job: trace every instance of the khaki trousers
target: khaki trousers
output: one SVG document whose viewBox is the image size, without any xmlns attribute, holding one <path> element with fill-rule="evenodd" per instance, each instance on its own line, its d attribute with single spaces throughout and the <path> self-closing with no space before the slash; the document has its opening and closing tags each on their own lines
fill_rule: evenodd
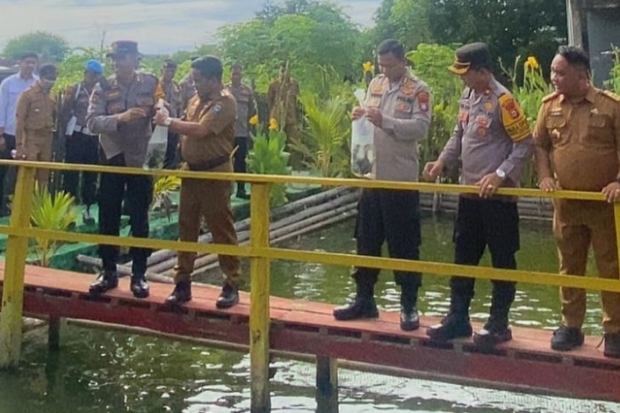
<svg viewBox="0 0 620 413">
<path fill-rule="evenodd" d="M 181 241 L 196 242 L 200 233 L 201 217 L 204 217 L 206 224 L 213 235 L 213 242 L 217 244 L 238 245 L 237 236 L 234 226 L 234 221 L 230 203 L 230 199 L 232 191 L 232 183 L 224 181 L 214 181 L 190 179 L 183 179 L 180 194 L 179 227 Z M 219 255 L 218 260 L 226 283 L 235 288 L 239 287 L 241 283 L 240 264 L 239 257 Z M 194 270 L 194 263 L 197 253 L 179 252 L 176 270 L 175 283 L 191 280 L 191 275 Z"/>
<path fill-rule="evenodd" d="M 52 134 L 34 134 L 31 132 L 27 132 L 27 136 L 25 146 L 25 153 L 28 161 L 32 161 L 51 162 L 52 158 Z M 47 187 L 49 184 L 50 170 L 46 169 L 37 169 L 36 176 L 37 181 L 40 187 Z"/>
<path fill-rule="evenodd" d="M 618 280 L 620 278 L 619 273 L 616 235 L 614 221 L 613 206 L 602 202 L 590 201 L 556 200 L 553 226 L 554 234 L 557 242 L 560 264 L 560 274 L 585 275 L 589 249 L 592 245 L 599 277 Z M 560 296 L 562 303 L 563 325 L 574 328 L 581 328 L 584 321 L 586 308 L 586 293 L 584 289 L 560 287 Z M 620 332 L 620 293 L 602 292 L 603 322 L 603 328 L 606 333 L 615 333 Z"/>
</svg>

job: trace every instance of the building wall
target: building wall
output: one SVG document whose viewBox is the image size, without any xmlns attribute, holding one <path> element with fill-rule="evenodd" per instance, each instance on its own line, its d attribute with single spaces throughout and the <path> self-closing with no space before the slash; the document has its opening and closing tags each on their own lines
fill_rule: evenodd
<svg viewBox="0 0 620 413">
<path fill-rule="evenodd" d="M 604 81 L 609 79 L 609 73 L 613 66 L 614 59 L 611 53 L 613 47 L 620 47 L 620 8 L 612 8 L 608 9 L 602 9 L 588 10 L 586 13 L 587 29 L 588 49 L 590 56 L 593 71 L 594 83 L 599 87 L 603 86 Z"/>
</svg>

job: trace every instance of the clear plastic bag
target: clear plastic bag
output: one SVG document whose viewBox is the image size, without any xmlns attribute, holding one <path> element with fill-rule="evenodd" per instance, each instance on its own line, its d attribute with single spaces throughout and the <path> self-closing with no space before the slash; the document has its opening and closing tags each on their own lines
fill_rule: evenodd
<svg viewBox="0 0 620 413">
<path fill-rule="evenodd" d="M 164 165 L 165 156 L 167 148 L 168 134 L 168 127 L 166 126 L 157 125 L 154 129 L 148 144 L 146 157 L 143 166 L 144 169 L 162 169 Z M 160 99 L 157 105 L 157 110 L 162 112 L 168 116 L 169 113 L 164 104 L 163 99 Z"/>
<path fill-rule="evenodd" d="M 374 179 L 376 168 L 375 162 L 374 135 L 374 127 L 366 117 L 352 121 L 351 157 L 351 171 L 356 176 L 370 179 Z M 362 89 L 358 89 L 355 93 L 361 107 L 364 106 L 365 93 Z"/>
</svg>

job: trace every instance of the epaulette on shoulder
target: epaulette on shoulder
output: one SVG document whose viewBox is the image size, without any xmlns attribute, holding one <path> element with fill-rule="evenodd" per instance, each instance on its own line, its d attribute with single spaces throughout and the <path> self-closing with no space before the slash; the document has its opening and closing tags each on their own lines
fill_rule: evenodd
<svg viewBox="0 0 620 413">
<path fill-rule="evenodd" d="M 598 92 L 600 93 L 608 98 L 609 98 L 615 101 L 616 102 L 620 102 L 620 96 L 610 91 L 606 90 L 602 90 Z"/>
<path fill-rule="evenodd" d="M 560 95 L 556 92 L 554 92 L 550 94 L 544 97 L 543 96 L 542 102 L 545 103 L 554 99 Z"/>
</svg>

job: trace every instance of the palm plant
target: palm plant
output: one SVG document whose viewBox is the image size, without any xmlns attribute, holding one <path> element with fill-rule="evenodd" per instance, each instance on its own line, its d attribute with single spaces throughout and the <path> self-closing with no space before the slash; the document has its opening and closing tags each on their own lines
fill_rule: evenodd
<svg viewBox="0 0 620 413">
<path fill-rule="evenodd" d="M 304 107 L 307 127 L 304 131 L 301 139 L 292 141 L 292 147 L 303 155 L 305 165 L 313 170 L 317 170 L 325 177 L 335 177 L 347 174 L 349 167 L 349 157 L 348 140 L 351 134 L 351 122 L 347 112 L 347 101 L 343 98 L 338 96 L 322 101 L 317 95 L 310 92 L 304 92 L 301 97 L 301 101 Z"/>
<path fill-rule="evenodd" d="M 46 187 L 40 187 L 35 183 L 35 188 L 31 216 L 31 226 L 44 230 L 55 231 L 67 231 L 77 220 L 78 214 L 74 206 L 75 202 L 74 197 L 64 191 L 60 191 L 52 195 Z M 51 258 L 60 246 L 59 241 L 45 238 L 35 238 L 33 248 L 41 266 L 49 267 Z"/>
<path fill-rule="evenodd" d="M 181 179 L 173 175 L 161 176 L 156 180 L 153 186 L 153 199 L 151 205 L 151 210 L 160 210 L 164 211 L 169 221 L 170 220 L 174 204 L 172 200 L 172 193 L 177 192 L 181 185 Z"/>
<path fill-rule="evenodd" d="M 248 156 L 247 162 L 248 170 L 253 173 L 258 174 L 291 175 L 291 168 L 287 166 L 290 155 L 286 150 L 286 135 L 277 128 L 277 123 L 273 119 L 269 134 L 258 133 L 252 136 L 253 142 L 253 147 Z M 286 190 L 285 184 L 276 184 L 272 186 L 270 202 L 271 206 L 279 206 L 287 203 Z"/>
</svg>

